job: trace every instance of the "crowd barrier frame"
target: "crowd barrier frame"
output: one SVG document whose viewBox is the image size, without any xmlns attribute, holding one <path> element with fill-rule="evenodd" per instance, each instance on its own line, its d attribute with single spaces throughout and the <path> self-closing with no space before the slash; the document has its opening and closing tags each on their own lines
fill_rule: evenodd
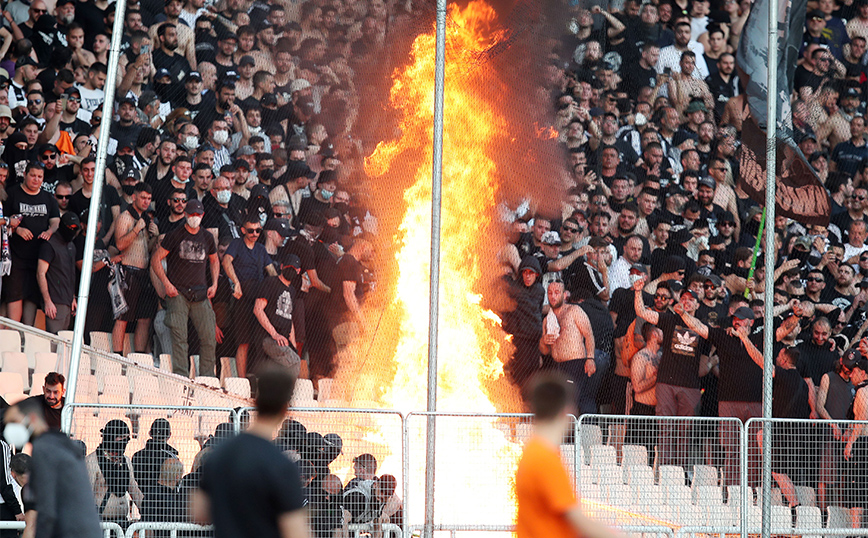
<svg viewBox="0 0 868 538">
<path fill-rule="evenodd" d="M 287 418 L 306 416 L 312 428 L 325 431 L 327 424 L 336 424 L 334 416 L 347 418 L 346 423 L 352 423 L 358 416 L 373 415 L 384 417 L 400 426 L 400 453 L 401 465 L 405 522 L 403 529 L 388 527 L 390 535 L 398 533 L 406 538 L 425 526 L 412 515 L 411 507 L 420 508 L 424 501 L 411 486 L 411 429 L 425 428 L 423 422 L 431 417 L 440 422 L 441 428 L 447 428 L 449 419 L 478 419 L 486 422 L 499 421 L 511 427 L 505 435 L 511 435 L 513 442 L 524 442 L 532 430 L 530 426 L 532 415 L 521 413 L 423 412 L 402 412 L 393 410 L 338 408 L 289 408 Z M 603 423 L 609 425 L 626 424 L 628 420 L 679 423 L 692 432 L 706 431 L 691 428 L 699 424 L 716 429 L 727 423 L 738 433 L 737 446 L 740 484 L 748 484 L 749 461 L 748 452 L 757 449 L 748 442 L 749 431 L 761 431 L 764 423 L 820 425 L 834 422 L 843 428 L 856 424 L 868 425 L 868 421 L 833 421 L 768 419 L 754 418 L 744 423 L 734 418 L 694 417 L 650 417 L 589 414 L 577 417 L 570 415 L 570 430 L 576 448 L 570 456 L 564 456 L 579 495 L 584 483 L 582 473 L 591 468 L 585 463 L 588 432 Z M 714 535 L 745 536 L 762 533 L 748 518 L 748 505 L 756 511 L 751 490 L 741 487 L 737 504 L 731 500 L 728 505 L 733 511 L 733 526 L 674 524 L 670 526 L 617 524 L 622 531 L 635 535 L 643 534 L 665 535 L 669 538 L 680 538 L 699 534 Z M 147 411 L 219 413 L 231 418 L 236 433 L 241 432 L 243 419 L 255 412 L 253 407 L 230 408 L 201 406 L 186 407 L 76 403 L 70 403 L 70 409 L 122 409 L 126 411 Z M 771 530 L 773 535 L 833 536 L 868 536 L 868 528 L 791 528 Z M 447 532 L 454 538 L 458 532 L 514 532 L 513 523 L 471 525 L 441 521 L 434 525 L 435 532 Z M 205 530 L 197 526 L 172 527 L 173 523 L 134 522 L 132 529 L 173 530 Z M 351 530 L 356 534 L 370 530 L 369 525 L 351 525 Z M 16 528 L 21 528 L 21 522 L 0 523 L 0 528 Z M 441 487 L 437 494 L 449 496 L 449 489 Z M 611 439 L 597 438 L 603 444 L 612 443 Z M 394 430 L 390 438 L 397 439 Z M 117 530 L 112 528 L 107 537 Z M 133 537 L 128 529 L 126 536 Z M 357 416 L 349 420 L 349 415 Z"/>
<path fill-rule="evenodd" d="M 109 522 L 100 522 L 104 538 L 112 538 L 113 535 L 119 538 L 125 538 L 125 534 L 122 528 L 117 523 Z M 26 525 L 24 521 L 0 521 L 0 530 L 24 530 Z"/>
</svg>

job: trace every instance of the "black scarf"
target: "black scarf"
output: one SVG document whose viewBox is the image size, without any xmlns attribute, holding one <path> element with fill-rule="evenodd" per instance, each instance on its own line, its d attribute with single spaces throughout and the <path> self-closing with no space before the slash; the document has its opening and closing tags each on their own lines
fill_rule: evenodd
<svg viewBox="0 0 868 538">
<path fill-rule="evenodd" d="M 119 462 L 111 461 L 105 454 L 105 448 L 102 443 L 97 450 L 97 458 L 99 467 L 108 488 L 108 493 L 119 497 L 124 496 L 128 489 L 130 482 L 130 471 L 124 458 Z"/>
</svg>

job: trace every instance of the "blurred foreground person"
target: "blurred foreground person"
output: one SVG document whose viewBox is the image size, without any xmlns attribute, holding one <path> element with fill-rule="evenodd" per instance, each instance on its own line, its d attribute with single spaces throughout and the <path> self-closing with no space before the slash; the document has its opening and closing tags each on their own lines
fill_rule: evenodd
<svg viewBox="0 0 868 538">
<path fill-rule="evenodd" d="M 20 449 L 29 441 L 33 447 L 31 474 L 28 482 L 34 494 L 38 511 L 35 538 L 51 538 L 55 537 L 74 538 L 78 537 L 87 538 L 102 536 L 99 519 L 93 500 L 93 494 L 81 450 L 76 444 L 60 431 L 52 430 L 46 423 L 41 403 L 35 400 L 27 399 L 9 408 L 5 414 L 4 438 L 10 445 Z"/>
<path fill-rule="evenodd" d="M 559 452 L 559 448 L 570 421 L 568 416 L 574 401 L 571 385 L 563 375 L 555 372 L 547 372 L 539 375 L 532 383 L 529 402 L 534 415 L 534 434 L 525 446 L 516 475 L 516 493 L 518 508 L 516 531 L 518 538 L 550 538 L 559 537 L 614 538 L 617 534 L 585 515 L 577 500 L 567 472 L 563 465 Z"/>
<path fill-rule="evenodd" d="M 258 392 L 255 403 L 257 414 L 248 430 L 216 448 L 205 462 L 200 483 L 193 500 L 193 513 L 195 521 L 202 524 L 213 522 L 215 538 L 244 536 L 294 538 L 305 538 L 309 536 L 307 514 L 298 467 L 272 443 L 276 430 L 282 425 L 296 380 L 286 369 L 271 369 L 263 372 L 258 379 Z"/>
</svg>

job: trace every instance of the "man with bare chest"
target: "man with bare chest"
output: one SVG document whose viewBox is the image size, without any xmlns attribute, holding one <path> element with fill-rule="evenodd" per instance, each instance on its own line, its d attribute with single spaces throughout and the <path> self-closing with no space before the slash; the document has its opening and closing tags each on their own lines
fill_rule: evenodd
<svg viewBox="0 0 868 538">
<path fill-rule="evenodd" d="M 576 406 L 580 413 L 589 412 L 580 407 L 582 391 L 589 379 L 596 372 L 596 365 L 594 361 L 595 342 L 589 319 L 583 310 L 576 305 L 566 303 L 569 293 L 564 290 L 563 281 L 554 281 L 549 284 L 547 292 L 550 306 L 557 319 L 557 327 L 549 326 L 548 319 L 543 320 L 543 335 L 540 341 L 540 350 L 543 354 L 551 355 L 557 368 L 564 373 L 575 386 Z"/>
</svg>

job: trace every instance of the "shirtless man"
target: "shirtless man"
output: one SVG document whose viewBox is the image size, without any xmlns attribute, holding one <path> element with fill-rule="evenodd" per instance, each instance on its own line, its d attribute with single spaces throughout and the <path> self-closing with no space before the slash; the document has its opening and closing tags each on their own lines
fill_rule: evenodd
<svg viewBox="0 0 868 538">
<path fill-rule="evenodd" d="M 661 346 L 663 339 L 663 331 L 652 324 L 646 322 L 642 327 L 642 336 L 646 345 L 633 356 L 630 367 L 630 377 L 634 393 L 633 398 L 634 402 L 629 415 L 635 416 L 656 416 L 656 384 L 658 367 L 662 353 Z M 630 420 L 627 432 L 627 443 L 646 446 L 652 464 L 654 449 L 656 443 L 657 433 L 656 422 L 648 420 Z"/>
<path fill-rule="evenodd" d="M 117 353 L 123 354 L 125 333 L 128 322 L 137 321 L 134 341 L 136 351 L 146 352 L 151 319 L 156 311 L 156 305 L 149 306 L 156 301 L 154 292 L 149 283 L 149 268 L 150 253 L 159 234 L 159 230 L 155 222 L 147 213 L 152 197 L 152 187 L 145 183 L 140 183 L 135 186 L 132 202 L 125 212 L 120 214 L 116 222 L 116 246 L 121 251 L 123 269 L 128 287 L 124 295 L 129 307 L 126 313 L 115 321 L 112 333 L 113 350 Z"/>
<path fill-rule="evenodd" d="M 539 349 L 545 355 L 551 355 L 560 370 L 574 383 L 577 408 L 580 413 L 594 412 L 594 409 L 582 409 L 582 389 L 587 381 L 596 371 L 596 365 L 594 361 L 595 342 L 589 319 L 580 307 L 566 303 L 569 293 L 565 291 L 563 281 L 554 281 L 549 284 L 547 293 L 551 309 L 557 318 L 559 331 L 549 331 L 544 320 L 543 335 L 540 341 Z"/>
</svg>

